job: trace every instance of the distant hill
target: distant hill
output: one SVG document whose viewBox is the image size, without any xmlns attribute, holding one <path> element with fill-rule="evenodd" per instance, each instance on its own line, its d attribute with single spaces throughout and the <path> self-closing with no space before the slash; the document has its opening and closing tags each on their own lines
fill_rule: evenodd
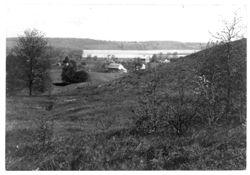
<svg viewBox="0 0 250 175">
<path fill-rule="evenodd" d="M 110 41 L 98 40 L 88 39 L 66 38 L 47 38 L 50 45 L 54 47 L 63 48 L 67 48 L 79 50 L 85 49 L 94 50 L 148 50 L 160 50 L 164 49 L 175 50 L 199 50 L 206 44 L 204 43 L 182 42 L 172 41 L 149 41 L 137 42 L 115 41 Z M 7 38 L 6 43 L 7 48 L 11 48 L 12 47 L 16 44 L 17 38 Z"/>
</svg>

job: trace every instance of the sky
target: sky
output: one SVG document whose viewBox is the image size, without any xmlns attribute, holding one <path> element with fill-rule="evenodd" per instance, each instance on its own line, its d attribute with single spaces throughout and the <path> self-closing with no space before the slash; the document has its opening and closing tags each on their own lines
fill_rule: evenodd
<svg viewBox="0 0 250 175">
<path fill-rule="evenodd" d="M 220 30 L 224 20 L 232 20 L 234 14 L 237 10 L 238 16 L 242 17 L 242 26 L 246 26 L 246 5 L 229 3 L 219 4 L 206 4 L 192 3 L 187 4 L 171 2 L 152 0 L 153 1 L 91 1 L 69 0 L 54 1 L 44 0 L 8 0 L 6 6 L 6 37 L 15 37 L 23 34 L 24 30 L 36 28 L 44 33 L 46 37 L 59 37 L 82 38 L 86 38 L 117 41 L 138 41 L 161 40 L 170 40 L 188 42 L 207 42 L 211 37 L 210 32 L 214 33 Z"/>
</svg>

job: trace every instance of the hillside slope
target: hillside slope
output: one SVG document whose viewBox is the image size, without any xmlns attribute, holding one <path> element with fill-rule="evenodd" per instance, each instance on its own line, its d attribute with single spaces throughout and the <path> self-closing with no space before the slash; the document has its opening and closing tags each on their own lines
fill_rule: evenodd
<svg viewBox="0 0 250 175">
<path fill-rule="evenodd" d="M 186 85 L 185 89 L 187 90 L 192 89 L 195 84 L 193 83 L 196 79 L 203 63 L 209 59 L 214 63 L 217 63 L 220 58 L 225 58 L 225 49 L 226 49 L 224 45 L 220 46 L 213 47 L 209 49 L 203 50 L 175 60 L 167 64 L 163 64 L 159 66 L 156 70 L 159 75 L 161 79 L 161 83 L 159 83 L 159 87 L 167 89 L 173 85 L 173 90 L 177 84 L 177 79 L 178 75 L 183 75 L 182 79 L 186 79 Z M 131 84 L 132 91 L 141 91 L 140 87 L 152 78 L 152 70 L 143 70 L 135 74 L 130 74 L 122 78 L 109 83 L 107 86 L 111 87 L 114 89 L 119 89 L 119 91 L 123 91 L 123 87 L 130 86 Z M 246 39 L 242 39 L 232 43 L 232 50 L 233 50 L 231 62 L 234 63 L 231 65 L 235 68 L 234 71 L 238 73 L 237 75 L 244 81 L 242 87 L 245 87 L 246 83 Z"/>
</svg>

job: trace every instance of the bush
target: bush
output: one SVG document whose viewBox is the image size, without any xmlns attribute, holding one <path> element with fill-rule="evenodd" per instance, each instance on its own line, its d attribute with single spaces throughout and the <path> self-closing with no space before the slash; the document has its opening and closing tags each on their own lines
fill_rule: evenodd
<svg viewBox="0 0 250 175">
<path fill-rule="evenodd" d="M 74 83 L 80 82 L 84 82 L 88 80 L 88 73 L 84 71 L 79 71 L 75 72 L 75 73 L 73 77 L 72 82 L 76 82 Z"/>
<path fill-rule="evenodd" d="M 54 125 L 53 121 L 49 121 L 49 118 L 44 116 L 40 117 L 39 117 L 36 122 L 37 128 L 35 134 L 37 141 L 42 147 L 41 147 L 42 149 L 46 147 L 46 146 L 50 146 L 52 143 L 53 131 Z"/>
<path fill-rule="evenodd" d="M 65 65 L 62 70 L 62 74 L 61 75 L 62 81 L 72 83 L 77 83 L 84 82 L 88 80 L 88 73 L 82 70 L 83 71 L 77 71 L 77 69 L 75 61 L 71 60 L 69 61 L 65 61 Z"/>
<path fill-rule="evenodd" d="M 244 40 L 240 41 L 236 41 L 235 43 L 229 43 L 221 45 L 217 45 L 211 48 L 204 51 L 203 56 L 205 59 L 198 70 L 199 78 L 197 85 L 200 101 L 200 113 L 208 119 L 208 123 L 211 124 L 224 120 L 225 121 L 232 121 L 231 119 L 240 121 L 244 123 L 246 95 L 246 52 L 243 50 L 245 49 Z M 234 119 L 234 116 L 239 116 L 239 119 Z M 228 47 L 230 47 L 230 51 L 231 52 L 227 53 Z"/>
</svg>

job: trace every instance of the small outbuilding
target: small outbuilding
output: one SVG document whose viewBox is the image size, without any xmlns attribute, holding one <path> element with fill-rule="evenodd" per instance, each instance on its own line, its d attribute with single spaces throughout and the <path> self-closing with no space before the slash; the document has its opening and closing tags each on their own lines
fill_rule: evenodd
<svg viewBox="0 0 250 175">
<path fill-rule="evenodd" d="M 140 69 L 142 70 L 146 69 L 146 65 L 144 64 L 143 63 Z"/>
</svg>

